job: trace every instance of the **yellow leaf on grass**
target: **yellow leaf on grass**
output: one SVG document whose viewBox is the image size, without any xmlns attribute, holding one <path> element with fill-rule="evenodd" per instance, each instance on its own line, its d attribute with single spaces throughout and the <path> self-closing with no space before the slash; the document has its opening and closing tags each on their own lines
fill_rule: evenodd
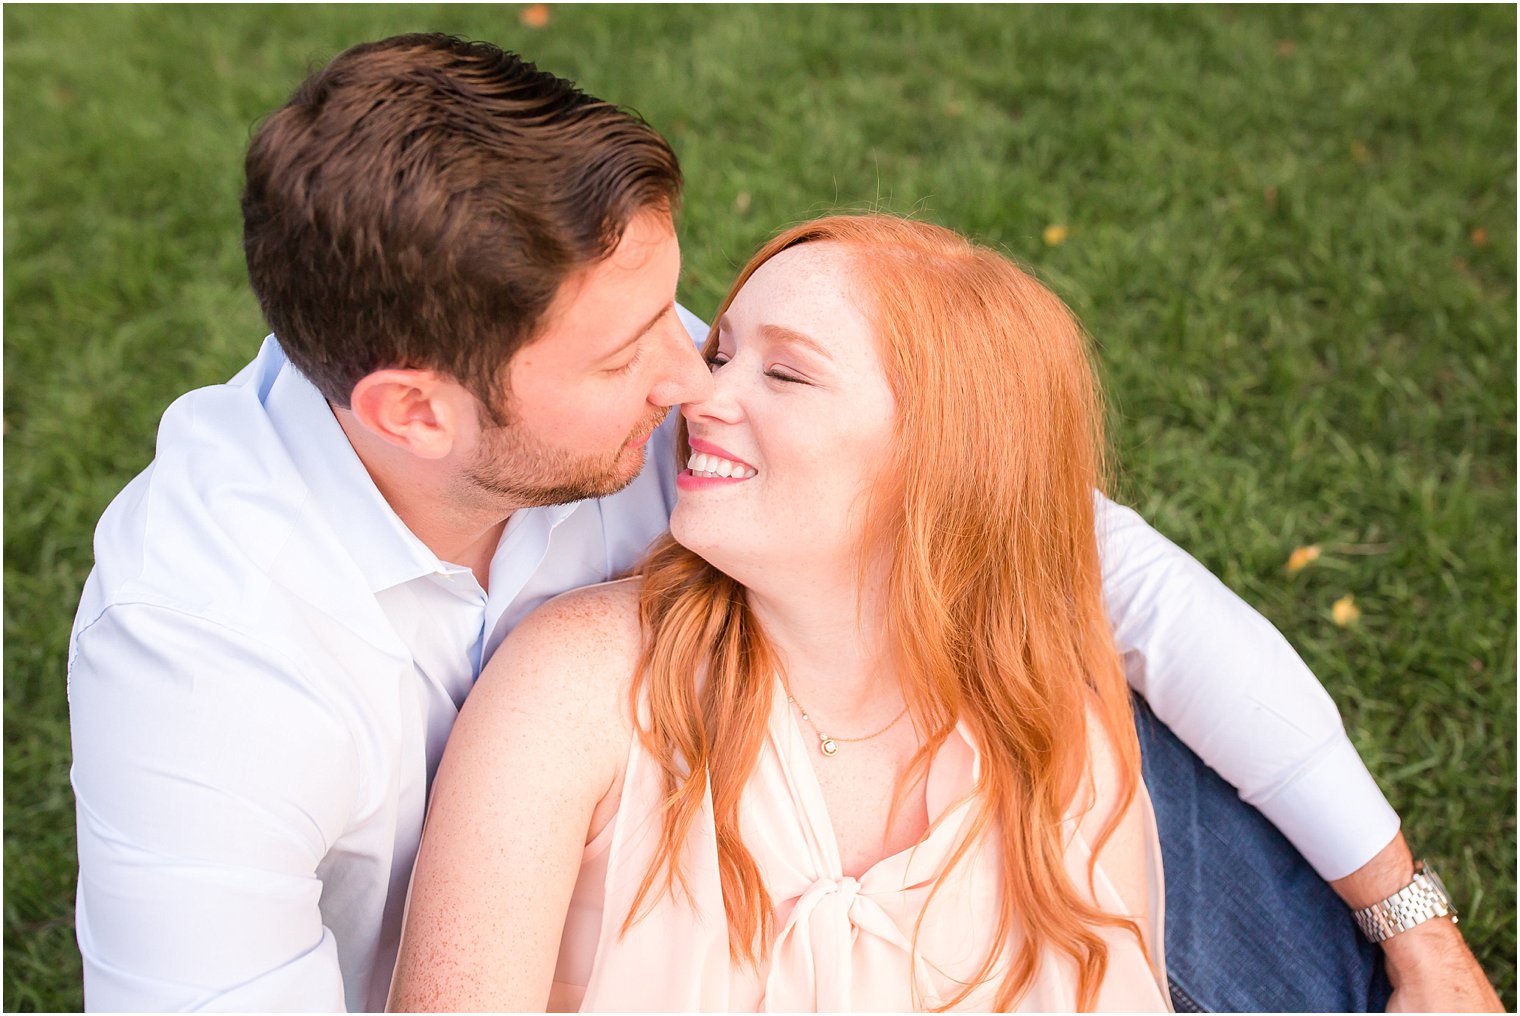
<svg viewBox="0 0 1520 1016">
<path fill-rule="evenodd" d="M 1477 227 L 1472 230 L 1470 236 L 1473 245 L 1479 247 L 1483 247 L 1487 245 L 1489 238 L 1486 230 L 1482 227 Z"/>
<path fill-rule="evenodd" d="M 1286 572 L 1290 575 L 1295 574 L 1318 559 L 1321 553 L 1320 548 L 1316 545 L 1297 547 L 1291 554 L 1286 564 Z"/>
<path fill-rule="evenodd" d="M 1361 612 L 1354 602 L 1354 598 L 1350 593 L 1337 600 L 1332 606 L 1331 611 L 1332 620 L 1335 624 L 1344 628 L 1355 624 L 1361 616 Z"/>
<path fill-rule="evenodd" d="M 1058 246 L 1064 243 L 1069 235 L 1069 229 L 1064 224 L 1050 224 L 1043 230 L 1043 241 L 1048 246 Z"/>
<path fill-rule="evenodd" d="M 547 4 L 535 3 L 525 7 L 520 11 L 519 18 L 520 23 L 527 27 L 534 28 L 543 28 L 550 22 L 550 12 Z"/>
</svg>

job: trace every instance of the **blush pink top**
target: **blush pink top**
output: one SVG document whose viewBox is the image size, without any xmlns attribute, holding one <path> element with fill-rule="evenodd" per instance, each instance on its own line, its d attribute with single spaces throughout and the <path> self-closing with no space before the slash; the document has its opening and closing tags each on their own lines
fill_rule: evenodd
<svg viewBox="0 0 1520 1016">
<path fill-rule="evenodd" d="M 586 848 L 565 927 L 549 1007 L 553 1011 L 903 1011 L 941 1006 L 980 968 L 996 924 L 1000 877 L 995 837 L 986 837 L 944 875 L 972 809 L 968 795 L 979 769 L 979 753 L 962 728 L 933 759 L 926 787 L 930 828 L 917 846 L 879 861 L 858 878 L 844 876 L 831 823 L 809 754 L 815 745 L 798 726 L 783 694 L 775 694 L 767 739 L 741 803 L 741 831 L 775 906 L 775 936 L 760 969 L 730 962 L 710 793 L 682 851 L 692 898 L 666 893 L 624 935 L 619 932 L 658 845 L 661 790 L 657 765 L 633 738 L 618 813 Z M 1101 929 L 1109 947 L 1108 969 L 1096 1004 L 1099 1011 L 1167 1011 L 1169 1007 L 1162 956 L 1162 873 L 1150 805 L 1142 787 L 1138 801 L 1147 825 L 1149 925 L 1156 955 L 1148 958 L 1131 933 Z M 1057 956 L 1047 954 L 1020 1011 L 1075 1011 L 1076 968 Z M 1067 820 L 1066 867 L 1077 887 L 1087 886 L 1088 831 L 1076 817 Z M 957 1008 L 988 1011 L 994 1003 L 1002 969 L 974 990 Z M 1107 911 L 1124 913 L 1120 895 L 1099 864 L 1094 883 L 1098 904 Z M 914 949 L 914 925 L 924 915 Z"/>
</svg>

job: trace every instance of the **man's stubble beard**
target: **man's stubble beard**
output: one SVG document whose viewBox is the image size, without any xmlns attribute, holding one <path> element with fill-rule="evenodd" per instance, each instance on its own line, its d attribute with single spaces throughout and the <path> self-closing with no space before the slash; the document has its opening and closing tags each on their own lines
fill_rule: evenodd
<svg viewBox="0 0 1520 1016">
<path fill-rule="evenodd" d="M 640 426 L 618 448 L 608 454 L 584 456 L 573 460 L 544 446 L 515 419 L 499 425 L 483 420 L 482 449 L 462 482 L 466 489 L 460 492 L 469 500 L 514 508 L 567 504 L 586 499 L 610 496 L 628 486 L 642 471 L 647 443 L 631 453 L 629 440 L 653 432 L 669 412 L 662 409 L 658 416 Z"/>
</svg>

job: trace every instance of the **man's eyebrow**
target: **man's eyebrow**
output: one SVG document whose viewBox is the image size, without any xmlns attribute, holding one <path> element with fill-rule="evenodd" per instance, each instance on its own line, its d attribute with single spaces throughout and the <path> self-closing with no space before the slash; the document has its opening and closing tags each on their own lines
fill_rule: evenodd
<svg viewBox="0 0 1520 1016">
<path fill-rule="evenodd" d="M 783 326 L 774 324 L 762 324 L 759 329 L 760 334 L 765 338 L 773 342 L 784 342 L 799 345 L 811 351 L 826 361 L 832 362 L 833 358 L 825 347 L 816 340 L 805 334 Z"/>
<path fill-rule="evenodd" d="M 632 336 L 626 341 L 614 349 L 610 350 L 600 358 L 604 361 L 615 357 L 634 345 L 653 329 L 656 324 L 671 311 L 673 304 L 663 308 Z"/>
</svg>

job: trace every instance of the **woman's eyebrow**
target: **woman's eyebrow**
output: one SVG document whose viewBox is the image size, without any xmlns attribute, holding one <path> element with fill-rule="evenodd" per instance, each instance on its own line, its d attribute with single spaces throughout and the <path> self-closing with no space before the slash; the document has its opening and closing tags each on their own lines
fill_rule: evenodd
<svg viewBox="0 0 1520 1016">
<path fill-rule="evenodd" d="M 833 362 L 833 358 L 822 344 L 808 335 L 780 325 L 772 324 L 762 324 L 759 329 L 760 334 L 769 341 L 791 343 L 809 350 L 827 362 Z"/>
</svg>

